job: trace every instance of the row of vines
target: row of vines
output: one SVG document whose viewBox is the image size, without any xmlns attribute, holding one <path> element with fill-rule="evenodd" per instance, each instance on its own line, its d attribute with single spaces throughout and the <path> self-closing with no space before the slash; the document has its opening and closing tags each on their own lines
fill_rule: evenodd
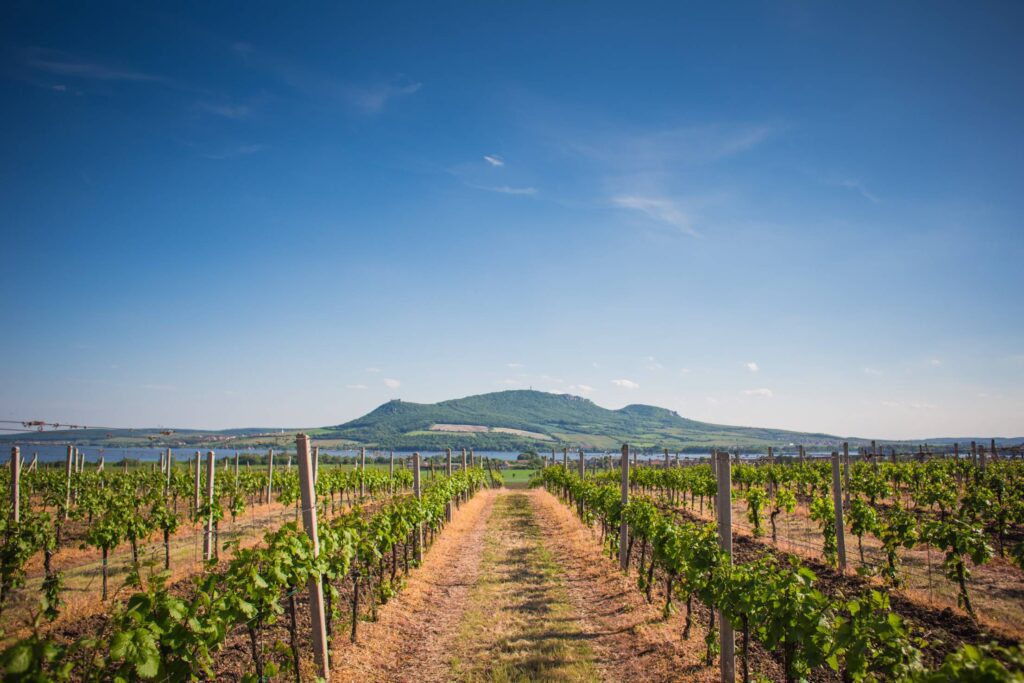
<svg viewBox="0 0 1024 683">
<path fill-rule="evenodd" d="M 563 467 L 548 467 L 539 474 L 539 481 L 574 507 L 587 525 L 596 525 L 610 557 L 619 553 L 620 523 L 627 524 L 627 566 L 638 564 L 639 586 L 651 601 L 653 588 L 660 587 L 666 617 L 681 605 L 686 606 L 682 638 L 691 638 L 695 599 L 706 605 L 711 616 L 706 631 L 705 664 L 710 666 L 719 652 L 719 638 L 714 619 L 717 611 L 738 630 L 743 681 L 751 680 L 749 648 L 754 640 L 778 658 L 786 681 L 803 680 L 821 671 L 831 671 L 845 681 L 946 681 L 951 680 L 1024 681 L 1024 656 L 1018 647 L 966 644 L 932 667 L 925 666 L 927 643 L 890 608 L 888 594 L 874 587 L 837 599 L 816 588 L 818 577 L 795 557 L 767 553 L 747 562 L 737 562 L 721 549 L 715 526 L 679 512 L 682 505 L 695 512 L 711 507 L 718 488 L 710 466 L 677 468 L 637 468 L 630 471 L 631 500 L 623 507 L 616 470 L 583 479 Z M 994 553 L 988 539 L 995 538 L 1002 551 L 1020 556 L 1019 547 L 1006 548 L 1002 540 L 1011 526 L 1021 523 L 1021 463 L 1003 461 L 983 472 L 961 460 L 877 466 L 858 462 L 851 471 L 849 520 L 854 534 L 877 534 L 886 549 L 885 583 L 900 585 L 900 549 L 927 542 L 945 550 L 945 572 L 960 588 L 963 608 L 971 612 L 968 586 L 971 566 L 985 561 Z M 734 466 L 731 496 L 746 498 L 748 519 L 757 533 L 775 533 L 778 516 L 804 500 L 820 525 L 827 560 L 835 564 L 835 526 L 831 495 L 832 475 L 827 462 L 786 466 Z"/>
</svg>

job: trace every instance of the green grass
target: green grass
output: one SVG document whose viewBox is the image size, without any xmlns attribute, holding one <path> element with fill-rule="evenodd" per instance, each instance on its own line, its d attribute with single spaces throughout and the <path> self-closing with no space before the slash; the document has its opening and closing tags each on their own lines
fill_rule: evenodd
<svg viewBox="0 0 1024 683">
<path fill-rule="evenodd" d="M 510 493 L 497 498 L 487 525 L 487 534 L 480 575 L 470 595 L 470 604 L 460 628 L 459 642 L 469 643 L 467 656 L 452 658 L 450 679 L 460 681 L 512 683 L 522 681 L 591 681 L 599 679 L 592 650 L 570 604 L 564 581 L 564 571 L 543 544 L 543 535 L 534 517 L 529 497 L 520 493 Z"/>
</svg>

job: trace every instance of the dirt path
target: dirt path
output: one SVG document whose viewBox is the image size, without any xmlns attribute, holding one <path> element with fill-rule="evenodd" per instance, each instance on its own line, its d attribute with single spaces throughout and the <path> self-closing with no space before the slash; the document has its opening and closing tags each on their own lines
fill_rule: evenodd
<svg viewBox="0 0 1024 683">
<path fill-rule="evenodd" d="M 336 640 L 333 658 L 335 680 L 348 681 L 687 681 L 717 681 L 717 666 L 703 667 L 703 620 L 698 613 L 691 640 L 681 641 L 682 614 L 663 620 L 660 604 L 648 604 L 635 586 L 635 576 L 623 577 L 615 562 L 603 555 L 597 537 L 545 490 L 502 490 L 485 492 L 463 507 L 426 556 L 423 566 L 411 573 L 407 586 L 392 603 L 380 609 L 378 622 L 360 624 L 360 642 L 354 646 L 341 636 Z"/>
<path fill-rule="evenodd" d="M 462 622 L 452 658 L 449 681 L 591 681 L 600 678 L 594 662 L 594 653 L 588 641 L 592 637 L 571 604 L 562 566 L 553 558 L 545 543 L 546 533 L 537 520 L 533 492 L 502 491 L 488 522 L 480 575 L 471 593 L 470 606 Z"/>
<path fill-rule="evenodd" d="M 349 681 L 411 681 L 424 682 L 448 680 L 451 655 L 462 618 L 467 608 L 469 594 L 479 574 L 486 529 L 498 492 L 487 489 L 457 510 L 452 521 L 425 555 L 423 565 L 411 573 L 407 584 L 398 597 L 378 611 L 378 621 L 361 623 L 359 629 L 359 643 L 349 643 L 347 634 L 338 636 L 333 644 L 332 659 L 332 680 Z"/>
</svg>

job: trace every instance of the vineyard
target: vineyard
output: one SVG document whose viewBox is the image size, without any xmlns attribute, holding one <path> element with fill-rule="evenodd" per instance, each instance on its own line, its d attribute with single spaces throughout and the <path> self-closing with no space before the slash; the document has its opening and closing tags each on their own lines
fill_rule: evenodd
<svg viewBox="0 0 1024 683">
<path fill-rule="evenodd" d="M 391 599 L 458 508 L 484 486 L 501 485 L 500 474 L 463 455 L 462 467 L 454 472 L 449 449 L 446 471 L 421 483 L 419 455 L 383 470 L 317 467 L 316 453 L 301 436 L 298 467 L 275 467 L 272 453 L 266 470 L 241 469 L 225 460 L 218 475 L 214 452 L 176 466 L 169 453 L 154 469 L 86 469 L 82 457 L 69 446 L 66 469 L 23 468 L 16 449 L 3 484 L 12 494 L 4 511 L 0 560 L 0 611 L 8 644 L 0 657 L 4 680 L 68 681 L 91 680 L 299 680 L 305 672 L 325 674 L 324 657 L 311 658 L 311 622 L 319 608 L 323 632 L 328 638 L 344 627 L 353 643 L 358 639 L 358 624 Z M 92 593 L 87 605 L 67 614 L 67 596 L 71 593 Z M 127 561 L 115 584 L 111 556 L 126 547 Z M 60 569 L 61 555 L 99 559 Z M 200 562 L 174 550 L 203 544 Z M 93 577 L 69 591 L 68 578 Z M 306 599 L 315 592 L 320 595 L 318 606 Z"/>
<path fill-rule="evenodd" d="M 2 481 L 5 490 L 0 567 L 3 680 L 46 681 L 520 680 L 1022 681 L 1024 658 L 1020 649 L 1024 605 L 1024 461 L 1003 456 L 882 458 L 865 453 L 739 462 L 724 452 L 704 461 L 655 460 L 641 465 L 625 446 L 619 459 L 552 453 L 526 493 L 505 487 L 500 470 L 469 452 L 425 470 L 418 453 L 378 468 L 319 466 L 318 450 L 301 434 L 292 453 L 269 453 L 265 465 L 249 468 L 210 452 L 176 464 L 170 451 L 153 467 L 88 465 L 72 446 L 62 467 L 26 466 L 16 448 Z"/>
</svg>

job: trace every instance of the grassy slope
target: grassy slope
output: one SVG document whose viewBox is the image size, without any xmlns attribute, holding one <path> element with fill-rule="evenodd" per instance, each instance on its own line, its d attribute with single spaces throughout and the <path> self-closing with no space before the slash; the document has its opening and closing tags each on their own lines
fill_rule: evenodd
<svg viewBox="0 0 1024 683">
<path fill-rule="evenodd" d="M 689 420 L 669 410 L 646 405 L 631 405 L 618 410 L 605 409 L 584 398 L 533 391 L 504 391 L 430 404 L 390 401 L 363 417 L 324 431 L 322 435 L 399 448 L 435 449 L 458 443 L 480 449 L 520 450 L 533 447 L 542 452 L 561 445 L 580 446 L 591 449 L 613 449 L 625 441 L 642 448 L 668 448 L 672 450 L 706 450 L 710 445 L 750 447 L 779 446 L 797 442 L 809 445 L 836 443 L 839 439 L 825 434 L 809 434 L 780 430 L 723 426 Z M 428 432 L 430 426 L 437 423 L 478 425 L 518 429 L 547 435 L 556 442 L 500 433 L 452 433 Z"/>
</svg>

